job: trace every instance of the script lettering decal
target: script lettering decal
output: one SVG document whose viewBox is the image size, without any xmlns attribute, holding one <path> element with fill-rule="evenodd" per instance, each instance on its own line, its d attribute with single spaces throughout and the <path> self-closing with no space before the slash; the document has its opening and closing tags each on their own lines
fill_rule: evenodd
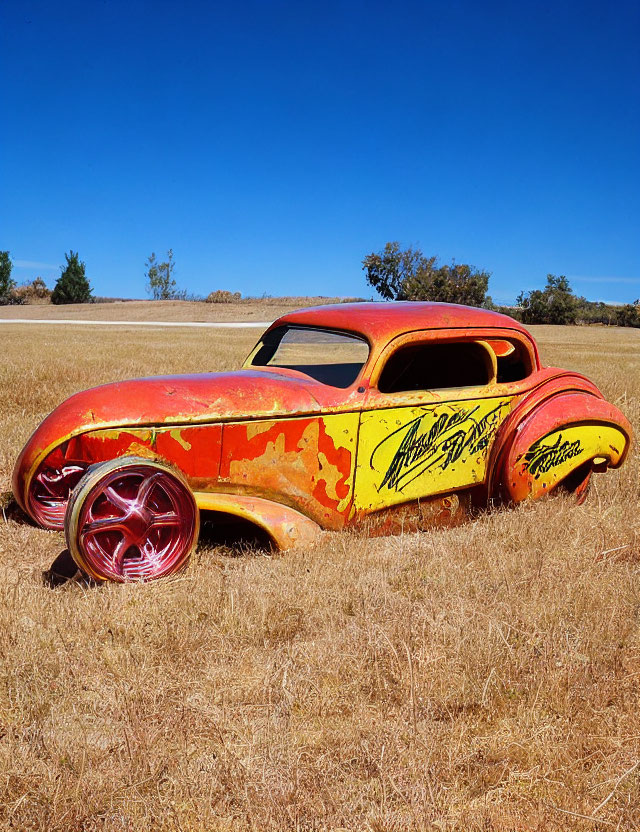
<svg viewBox="0 0 640 832">
<path fill-rule="evenodd" d="M 562 442 L 562 434 L 559 434 L 557 439 L 553 445 L 542 445 L 542 440 L 538 440 L 525 455 L 525 462 L 528 472 L 538 479 L 540 475 L 548 472 L 551 468 L 555 467 L 580 454 L 583 449 L 579 439 L 572 442 L 566 440 Z"/>
<path fill-rule="evenodd" d="M 396 448 L 385 472 L 378 490 L 385 488 L 399 492 L 424 473 L 433 470 L 445 470 L 460 459 L 465 451 L 471 456 L 485 452 L 499 425 L 503 409 L 509 406 L 509 402 L 503 402 L 481 417 L 476 414 L 480 406 L 442 413 L 434 418 L 434 411 L 429 411 L 403 425 L 379 442 L 371 454 L 370 465 L 374 470 L 376 459 L 391 446 Z"/>
</svg>

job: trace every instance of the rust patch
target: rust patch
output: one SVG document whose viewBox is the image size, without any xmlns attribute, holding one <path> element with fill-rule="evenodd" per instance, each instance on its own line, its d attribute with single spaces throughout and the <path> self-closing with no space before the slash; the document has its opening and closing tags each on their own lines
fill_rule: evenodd
<svg viewBox="0 0 640 832">
<path fill-rule="evenodd" d="M 350 503 L 343 504 L 350 495 L 350 478 L 352 470 L 352 453 L 350 449 L 338 446 L 326 430 L 323 419 L 315 418 L 264 422 L 260 425 L 248 423 L 225 426 L 220 473 L 221 480 L 234 484 L 257 488 L 264 494 L 284 494 L 309 515 L 335 526 L 337 514 L 342 518 L 337 525 L 342 525 Z"/>
</svg>

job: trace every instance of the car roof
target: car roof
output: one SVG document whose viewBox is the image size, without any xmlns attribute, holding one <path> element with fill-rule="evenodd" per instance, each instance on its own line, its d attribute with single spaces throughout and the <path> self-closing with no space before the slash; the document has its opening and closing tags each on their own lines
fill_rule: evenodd
<svg viewBox="0 0 640 832">
<path fill-rule="evenodd" d="M 385 343 L 401 333 L 425 329 L 478 328 L 507 328 L 521 332 L 529 341 L 532 337 L 521 324 L 509 316 L 488 310 L 461 305 L 433 302 L 394 301 L 390 302 L 375 302 L 347 303 L 305 308 L 287 314 L 275 321 L 270 328 L 285 325 L 301 325 L 343 330 L 362 334 L 373 344 Z"/>
</svg>

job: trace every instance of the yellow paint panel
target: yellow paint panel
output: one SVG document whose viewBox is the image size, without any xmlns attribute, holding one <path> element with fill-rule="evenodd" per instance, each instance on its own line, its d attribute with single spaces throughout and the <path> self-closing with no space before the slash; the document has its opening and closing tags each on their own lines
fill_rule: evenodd
<svg viewBox="0 0 640 832">
<path fill-rule="evenodd" d="M 371 411 L 362 415 L 355 489 L 355 510 L 372 511 L 391 505 L 481 483 L 485 480 L 488 451 L 499 426 L 510 412 L 511 398 L 451 402 L 425 407 L 401 407 Z"/>
<path fill-rule="evenodd" d="M 326 483 L 326 490 L 330 498 L 339 500 L 336 511 L 341 513 L 351 504 L 356 454 L 356 443 L 359 414 L 355 413 L 347 413 L 322 417 L 325 433 L 332 441 L 333 446 L 331 458 L 337 454 L 349 459 L 349 464 L 341 469 L 320 450 L 319 457 L 321 475 Z M 340 483 L 342 486 L 339 494 L 337 489 Z M 349 472 L 345 479 L 344 474 L 348 468 Z M 346 450 L 346 454 L 339 453 Z"/>
<path fill-rule="evenodd" d="M 523 468 L 531 481 L 531 492 L 534 497 L 552 488 L 583 463 L 598 457 L 617 463 L 626 445 L 625 435 L 615 427 L 604 425 L 581 425 L 555 431 L 533 444 L 523 459 Z"/>
</svg>

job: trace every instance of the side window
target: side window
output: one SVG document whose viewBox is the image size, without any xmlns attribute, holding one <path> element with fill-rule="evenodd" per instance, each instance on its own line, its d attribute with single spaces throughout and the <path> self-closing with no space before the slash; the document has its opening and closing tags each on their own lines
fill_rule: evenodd
<svg viewBox="0 0 640 832">
<path fill-rule="evenodd" d="M 494 351 L 497 358 L 497 383 L 506 383 L 519 381 L 528 377 L 532 371 L 531 357 L 528 351 L 520 341 L 503 339 L 487 342 Z"/>
<path fill-rule="evenodd" d="M 402 347 L 390 356 L 379 378 L 378 389 L 383 393 L 488 385 L 493 379 L 493 364 L 488 347 L 475 341 L 456 342 L 413 344 Z"/>
<path fill-rule="evenodd" d="M 309 327 L 291 327 L 283 326 L 267 332 L 252 355 L 250 367 L 279 367 L 300 372 L 324 384 L 340 388 L 346 388 L 354 382 L 368 357 L 369 345 L 360 337 L 337 331 L 316 329 Z"/>
</svg>

